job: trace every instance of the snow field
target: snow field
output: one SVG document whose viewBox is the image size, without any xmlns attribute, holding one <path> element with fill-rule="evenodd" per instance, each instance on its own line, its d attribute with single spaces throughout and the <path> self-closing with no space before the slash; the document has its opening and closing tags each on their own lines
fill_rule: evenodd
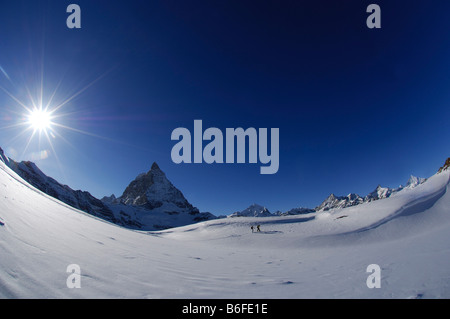
<svg viewBox="0 0 450 319">
<path fill-rule="evenodd" d="M 0 297 L 7 298 L 341 298 L 450 298 L 450 197 L 448 193 L 449 171 L 435 175 L 426 182 L 412 189 L 406 189 L 388 198 L 352 207 L 313 214 L 276 217 L 242 217 L 218 219 L 162 231 L 144 232 L 122 228 L 72 208 L 42 193 L 26 183 L 2 163 L 0 165 Z M 69 275 L 66 271 L 69 264 L 78 264 L 81 270 L 81 289 L 69 289 L 65 283 Z M 381 288 L 369 289 L 365 283 L 369 274 L 366 270 L 371 263 L 381 267 Z M 252 233 L 249 226 L 261 224 L 261 233 Z"/>
</svg>

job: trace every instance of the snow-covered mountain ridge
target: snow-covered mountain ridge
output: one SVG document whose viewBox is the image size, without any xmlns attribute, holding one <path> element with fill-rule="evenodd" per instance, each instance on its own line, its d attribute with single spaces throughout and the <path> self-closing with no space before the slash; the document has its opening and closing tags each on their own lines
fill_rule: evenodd
<svg viewBox="0 0 450 319">
<path fill-rule="evenodd" d="M 357 194 L 352 193 L 345 196 L 338 196 L 331 194 L 318 206 L 315 208 L 307 208 L 303 207 L 290 209 L 289 211 L 283 212 L 279 211 L 272 213 L 264 206 L 257 204 L 253 204 L 244 210 L 228 215 L 228 217 L 262 217 L 275 216 L 298 215 L 330 210 L 335 209 L 340 209 L 374 201 L 377 200 L 387 198 L 405 189 L 411 189 L 425 182 L 427 178 L 421 178 L 411 175 L 405 185 L 394 189 L 378 185 L 376 189 L 367 195 L 363 197 Z"/>
<path fill-rule="evenodd" d="M 84 211 L 88 213 L 112 222 L 118 222 L 111 210 L 101 201 L 93 196 L 89 192 L 78 190 L 72 190 L 69 186 L 61 184 L 52 178 L 45 175 L 33 162 L 25 161 L 19 163 L 6 156 L 0 147 L 0 161 L 4 162 L 9 167 L 26 181 L 43 192 L 73 207 Z"/>
<path fill-rule="evenodd" d="M 180 191 L 169 181 L 155 162 L 149 171 L 136 177 L 125 190 L 122 196 L 118 198 L 112 195 L 101 200 L 97 199 L 88 192 L 79 190 L 73 190 L 69 186 L 61 184 L 54 179 L 46 175 L 32 162 L 24 161 L 19 163 L 6 156 L 0 147 L 0 160 L 30 184 L 47 194 L 71 206 L 124 227 L 143 230 L 152 230 L 170 228 L 216 218 L 215 216 L 209 213 L 202 213 L 188 202 Z"/>
<path fill-rule="evenodd" d="M 411 189 L 425 182 L 427 178 L 419 178 L 411 175 L 406 184 L 394 189 L 386 187 L 382 187 L 379 184 L 376 189 L 367 195 L 363 197 L 357 194 L 352 193 L 346 196 L 336 196 L 332 194 L 319 205 L 314 209 L 317 211 L 326 211 L 331 209 L 342 208 L 353 206 L 381 199 L 387 198 L 405 189 Z"/>
</svg>

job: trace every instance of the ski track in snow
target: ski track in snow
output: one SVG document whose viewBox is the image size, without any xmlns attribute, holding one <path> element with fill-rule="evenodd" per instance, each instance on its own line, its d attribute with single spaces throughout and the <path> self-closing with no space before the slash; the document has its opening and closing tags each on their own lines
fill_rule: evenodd
<svg viewBox="0 0 450 319">
<path fill-rule="evenodd" d="M 403 190 L 389 198 L 346 208 L 299 216 L 265 217 L 242 217 L 219 219 L 161 231 L 150 232 L 134 231 L 117 226 L 72 208 L 46 195 L 24 182 L 11 170 L 0 162 L 0 297 L 5 298 L 415 298 L 450 298 L 450 196 L 448 191 L 449 171 L 434 176 L 415 188 Z M 65 283 L 69 275 L 66 271 L 69 264 L 79 264 L 81 271 L 81 289 L 69 289 Z M 381 288 L 369 289 L 365 283 L 369 274 L 366 270 L 369 264 L 378 264 L 381 269 Z M 261 232 L 251 232 L 250 226 L 261 224 Z"/>
</svg>

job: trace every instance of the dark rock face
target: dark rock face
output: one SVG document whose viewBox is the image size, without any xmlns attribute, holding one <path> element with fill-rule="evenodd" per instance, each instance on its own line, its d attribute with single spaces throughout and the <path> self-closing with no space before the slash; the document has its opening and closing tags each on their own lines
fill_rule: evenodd
<svg viewBox="0 0 450 319">
<path fill-rule="evenodd" d="M 153 163 L 150 170 L 147 173 L 138 175 L 128 186 L 120 198 L 120 202 L 126 205 L 143 206 L 148 209 L 151 210 L 162 207 L 166 203 L 171 203 L 182 210 L 199 211 L 189 203 L 184 196 L 167 178 L 156 163 Z"/>
<path fill-rule="evenodd" d="M 439 168 L 438 173 L 444 172 L 443 171 L 448 169 L 450 166 L 450 156 L 445 162 L 443 166 Z"/>
<path fill-rule="evenodd" d="M 9 159 L 9 167 L 30 184 L 43 192 L 73 207 L 81 210 L 93 215 L 107 220 L 113 222 L 117 222 L 112 211 L 101 201 L 93 196 L 89 192 L 78 190 L 72 190 L 69 186 L 60 184 L 52 178 L 47 176 L 33 163 L 28 161 L 24 161 L 19 163 Z"/>
</svg>

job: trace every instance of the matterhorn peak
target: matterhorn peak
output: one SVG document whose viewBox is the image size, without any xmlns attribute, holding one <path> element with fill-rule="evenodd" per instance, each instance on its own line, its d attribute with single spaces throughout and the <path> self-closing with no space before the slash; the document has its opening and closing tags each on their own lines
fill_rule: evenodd
<svg viewBox="0 0 450 319">
<path fill-rule="evenodd" d="M 168 203 L 172 204 L 180 209 L 191 211 L 195 209 L 185 198 L 181 192 L 168 180 L 166 176 L 161 170 L 155 161 L 147 173 L 139 174 L 128 186 L 120 198 L 120 202 L 127 205 L 140 206 L 144 206 L 148 209 L 153 210 L 151 209 L 159 208 Z"/>
<path fill-rule="evenodd" d="M 156 162 L 153 162 L 152 166 L 151 164 L 151 169 L 152 171 L 157 170 L 161 171 L 161 170 Z"/>
</svg>

